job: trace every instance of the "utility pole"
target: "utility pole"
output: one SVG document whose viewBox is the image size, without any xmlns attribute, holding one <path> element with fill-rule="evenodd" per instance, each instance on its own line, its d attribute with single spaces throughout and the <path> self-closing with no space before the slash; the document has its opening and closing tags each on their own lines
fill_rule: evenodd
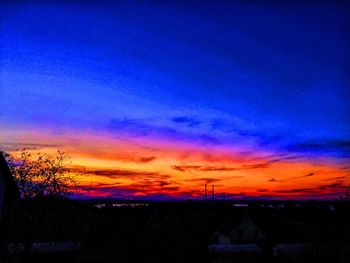
<svg viewBox="0 0 350 263">
<path fill-rule="evenodd" d="M 207 201 L 207 184 L 205 184 L 205 201 Z"/>
<path fill-rule="evenodd" d="M 212 199 L 213 201 L 215 196 L 214 191 L 214 183 L 212 186 Z"/>
<path fill-rule="evenodd" d="M 89 196 L 89 202 L 91 200 L 91 196 L 90 193 L 92 189 L 92 179 L 90 174 L 90 188 L 88 192 Z"/>
</svg>

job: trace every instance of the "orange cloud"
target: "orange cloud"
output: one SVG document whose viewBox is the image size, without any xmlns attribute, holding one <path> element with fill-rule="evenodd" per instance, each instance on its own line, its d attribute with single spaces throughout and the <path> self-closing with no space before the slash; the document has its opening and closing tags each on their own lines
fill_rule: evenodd
<svg viewBox="0 0 350 263">
<path fill-rule="evenodd" d="M 311 160 L 284 153 L 275 153 L 262 150 L 255 152 L 238 149 L 226 148 L 219 146 L 213 147 L 163 142 L 152 140 L 146 141 L 129 140 L 114 138 L 107 134 L 83 134 L 70 133 L 54 134 L 50 132 L 36 131 L 26 132 L 16 131 L 6 136 L 11 137 L 12 144 L 6 146 L 13 150 L 27 145 L 32 152 L 39 151 L 53 154 L 58 148 L 69 153 L 72 157 L 71 172 L 80 174 L 80 193 L 86 196 L 88 192 L 94 196 L 112 196 L 118 198 L 136 198 L 140 197 L 169 198 L 202 198 L 204 193 L 204 184 L 215 184 L 217 193 L 225 192 L 228 198 L 335 198 L 348 189 L 350 185 L 348 169 L 344 169 L 344 164 L 339 164 L 333 158 L 325 158 L 317 160 Z"/>
</svg>

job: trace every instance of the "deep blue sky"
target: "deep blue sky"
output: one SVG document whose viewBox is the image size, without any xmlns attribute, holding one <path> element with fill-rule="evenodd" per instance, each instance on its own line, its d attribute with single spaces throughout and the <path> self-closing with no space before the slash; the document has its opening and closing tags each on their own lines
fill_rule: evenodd
<svg viewBox="0 0 350 263">
<path fill-rule="evenodd" d="M 256 140 L 258 145 L 268 145 L 290 151 L 308 151 L 346 157 L 350 152 L 350 142 L 349 35 L 349 5 L 322 2 L 306 4 L 302 2 L 281 4 L 276 1 L 260 4 L 256 1 L 239 2 L 225 1 L 180 1 L 120 1 L 116 3 L 95 1 L 78 1 L 74 3 L 67 1 L 35 1 L 25 4 L 18 1 L 6 1 L 0 4 L 1 19 L 0 36 L 0 98 L 2 110 L 0 117 L 2 130 L 29 125 L 54 128 L 64 127 L 73 131 L 79 129 L 108 130 L 122 129 L 126 133 L 133 133 L 138 130 L 152 131 L 155 136 L 178 137 L 188 140 L 212 141 L 229 145 L 241 137 Z"/>
</svg>

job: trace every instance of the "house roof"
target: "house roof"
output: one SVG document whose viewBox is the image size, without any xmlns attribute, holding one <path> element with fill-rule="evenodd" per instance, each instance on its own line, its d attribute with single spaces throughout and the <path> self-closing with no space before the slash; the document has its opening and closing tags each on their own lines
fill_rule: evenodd
<svg viewBox="0 0 350 263">
<path fill-rule="evenodd" d="M 78 250 L 80 246 L 80 243 L 72 242 L 34 242 L 31 247 L 30 251 L 43 252 L 65 252 Z M 25 249 L 25 244 L 23 243 L 12 243 L 8 244 L 8 252 L 11 253 L 22 253 Z"/>
<path fill-rule="evenodd" d="M 275 251 L 288 252 L 288 253 L 301 250 L 306 249 L 310 247 L 310 244 L 296 243 L 289 243 L 285 244 L 276 244 L 276 246 L 272 249 Z"/>
<path fill-rule="evenodd" d="M 72 251 L 76 250 L 79 248 L 80 244 L 75 242 L 51 242 L 47 243 L 43 242 L 39 242 L 37 243 L 33 243 L 32 247 L 32 251 L 45 252 L 55 252 Z"/>
<path fill-rule="evenodd" d="M 19 190 L 17 186 L 10 170 L 8 166 L 7 162 L 4 157 L 2 153 L 0 151 L 0 176 L 2 176 L 8 189 L 5 193 L 7 195 L 12 199 L 18 199 L 19 197 Z"/>
<path fill-rule="evenodd" d="M 251 253 L 252 252 L 261 252 L 261 249 L 255 244 L 212 244 L 214 245 L 209 245 L 208 248 L 209 252 L 220 253 L 242 253 L 247 252 Z"/>
<path fill-rule="evenodd" d="M 225 220 L 225 221 L 217 230 L 216 232 L 225 235 L 229 235 L 234 228 L 238 227 L 238 226 L 243 220 L 247 215 L 242 213 L 236 213 L 231 215 Z"/>
</svg>

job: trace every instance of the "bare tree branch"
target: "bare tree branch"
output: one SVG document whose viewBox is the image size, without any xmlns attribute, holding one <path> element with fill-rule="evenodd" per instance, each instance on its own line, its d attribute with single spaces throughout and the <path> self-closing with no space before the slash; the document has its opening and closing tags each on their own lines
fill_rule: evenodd
<svg viewBox="0 0 350 263">
<path fill-rule="evenodd" d="M 17 184 L 20 190 L 22 198 L 33 198 L 42 196 L 63 197 L 67 197 L 73 190 L 77 184 L 77 175 L 70 173 L 68 166 L 71 162 L 71 159 L 68 154 L 59 150 L 55 156 L 46 155 L 42 153 L 32 154 L 24 148 L 20 150 L 20 156 L 17 158 L 11 154 L 3 153 L 8 163 Z"/>
</svg>

